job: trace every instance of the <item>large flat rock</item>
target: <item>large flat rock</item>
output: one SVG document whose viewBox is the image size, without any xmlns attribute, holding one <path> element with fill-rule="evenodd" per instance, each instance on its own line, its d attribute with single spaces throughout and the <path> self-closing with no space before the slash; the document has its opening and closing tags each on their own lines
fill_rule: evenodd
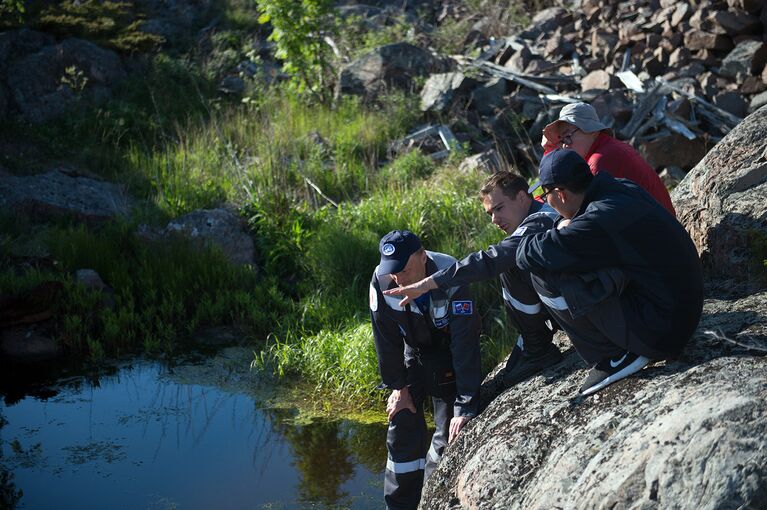
<svg viewBox="0 0 767 510">
<path fill-rule="evenodd" d="M 572 350 L 560 365 L 500 394 L 464 431 L 450 448 L 424 490 L 421 508 L 576 509 L 587 508 L 634 509 L 665 508 L 760 508 L 767 499 L 767 358 L 741 345 L 757 346 L 767 353 L 767 292 L 737 301 L 707 300 L 699 331 L 678 360 L 652 365 L 634 377 L 618 382 L 591 398 L 577 397 L 577 391 L 587 372 L 585 365 Z"/>
<path fill-rule="evenodd" d="M 7 174 L 0 174 L 0 210 L 7 213 L 22 212 L 42 219 L 59 216 L 71 216 L 84 221 L 103 221 L 130 214 L 131 201 L 121 188 L 114 184 L 56 169 L 42 174 L 27 176 L 15 176 Z"/>
</svg>

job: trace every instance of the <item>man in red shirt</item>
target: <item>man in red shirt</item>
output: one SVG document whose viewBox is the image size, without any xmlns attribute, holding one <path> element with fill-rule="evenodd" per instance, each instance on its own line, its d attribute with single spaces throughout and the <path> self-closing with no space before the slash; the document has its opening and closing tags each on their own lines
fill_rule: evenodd
<svg viewBox="0 0 767 510">
<path fill-rule="evenodd" d="M 604 171 L 616 178 L 626 178 L 640 186 L 668 211 L 675 216 L 675 212 L 668 192 L 657 174 L 644 160 L 635 149 L 627 143 L 618 140 L 609 134 L 610 129 L 600 121 L 594 108 L 586 103 L 580 102 L 566 105 L 561 111 L 558 120 L 547 125 L 543 131 L 542 145 L 546 154 L 557 148 L 569 149 L 578 153 L 588 164 L 593 174 Z"/>
</svg>

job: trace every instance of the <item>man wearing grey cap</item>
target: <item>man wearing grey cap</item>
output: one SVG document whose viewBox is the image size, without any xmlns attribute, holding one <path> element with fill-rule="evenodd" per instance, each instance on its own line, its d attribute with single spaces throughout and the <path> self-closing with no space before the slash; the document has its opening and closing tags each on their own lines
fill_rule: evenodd
<svg viewBox="0 0 767 510">
<path fill-rule="evenodd" d="M 642 187 L 671 214 L 676 215 L 668 192 L 657 174 L 630 144 L 618 140 L 609 134 L 610 129 L 600 121 L 595 109 L 587 103 L 580 102 L 566 105 L 560 112 L 558 119 L 544 127 L 542 142 L 545 154 L 557 148 L 562 148 L 572 150 L 579 154 L 588 164 L 592 173 L 606 172 L 616 178 L 627 178 Z"/>
<path fill-rule="evenodd" d="M 373 274 L 370 285 L 370 310 L 380 375 L 382 379 L 381 389 L 392 390 L 387 405 L 388 420 L 387 445 L 388 455 L 384 483 L 385 501 L 388 509 L 415 509 L 419 503 L 423 481 L 435 468 L 446 446 L 458 435 L 465 424 L 477 414 L 481 379 L 479 337 L 479 318 L 467 289 L 463 287 L 432 290 L 402 308 L 398 298 L 383 295 L 382 291 L 416 282 L 455 262 L 454 258 L 444 254 L 424 250 L 418 237 L 408 230 L 394 230 L 383 237 L 379 243 L 380 261 Z M 424 403 L 431 395 L 436 429 L 430 445 L 423 410 Z"/>
<path fill-rule="evenodd" d="M 541 300 L 566 333 L 581 357 L 592 367 L 580 391 L 582 395 L 589 395 L 644 368 L 650 361 L 677 357 L 694 332 L 701 316 L 703 297 L 702 271 L 696 248 L 682 225 L 641 188 L 627 179 L 615 179 L 606 173 L 591 174 L 589 166 L 574 150 L 556 149 L 545 155 L 540 164 L 540 180 L 530 189 L 541 190 L 541 197 L 561 215 L 551 230 L 524 237 L 517 248 L 517 266 L 532 273 L 532 282 Z"/>
</svg>

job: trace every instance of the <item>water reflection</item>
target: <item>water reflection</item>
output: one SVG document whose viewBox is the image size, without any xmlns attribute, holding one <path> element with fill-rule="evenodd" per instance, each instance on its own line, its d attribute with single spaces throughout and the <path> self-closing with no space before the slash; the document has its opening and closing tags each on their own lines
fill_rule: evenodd
<svg viewBox="0 0 767 510">
<path fill-rule="evenodd" d="M 343 421 L 318 421 L 308 424 L 296 424 L 290 411 L 261 409 L 252 397 L 207 386 L 174 382 L 168 369 L 156 363 L 144 362 L 121 368 L 116 374 L 87 381 L 82 378 L 72 378 L 45 399 L 27 397 L 0 407 L 9 424 L 0 429 L 0 461 L 13 473 L 15 486 L 24 492 L 19 508 L 357 508 L 379 508 L 381 499 L 381 474 L 385 456 L 385 429 L 381 426 L 362 425 Z"/>
<path fill-rule="evenodd" d="M 353 497 L 344 487 L 354 476 L 355 466 L 364 465 L 371 473 L 379 472 L 386 455 L 385 443 L 386 431 L 380 426 L 355 424 L 339 421 L 321 421 L 303 425 L 292 425 L 293 412 L 284 410 L 270 410 L 276 429 L 290 444 L 295 466 L 301 474 L 298 490 L 301 501 L 324 504 L 330 508 Z"/>
</svg>

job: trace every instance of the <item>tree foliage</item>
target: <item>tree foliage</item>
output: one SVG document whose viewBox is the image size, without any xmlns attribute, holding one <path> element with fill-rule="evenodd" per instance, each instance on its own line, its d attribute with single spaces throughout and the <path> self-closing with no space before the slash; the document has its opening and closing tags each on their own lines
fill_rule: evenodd
<svg viewBox="0 0 767 510">
<path fill-rule="evenodd" d="M 332 0 L 257 0 L 260 15 L 259 22 L 263 24 L 270 23 L 273 30 L 268 39 L 276 44 L 276 57 L 283 61 L 283 70 L 290 75 L 292 86 L 301 93 L 308 93 L 322 102 L 328 102 L 332 97 L 331 87 L 333 82 L 332 51 L 330 45 L 325 42 L 324 37 L 334 35 L 336 26 Z"/>
</svg>

